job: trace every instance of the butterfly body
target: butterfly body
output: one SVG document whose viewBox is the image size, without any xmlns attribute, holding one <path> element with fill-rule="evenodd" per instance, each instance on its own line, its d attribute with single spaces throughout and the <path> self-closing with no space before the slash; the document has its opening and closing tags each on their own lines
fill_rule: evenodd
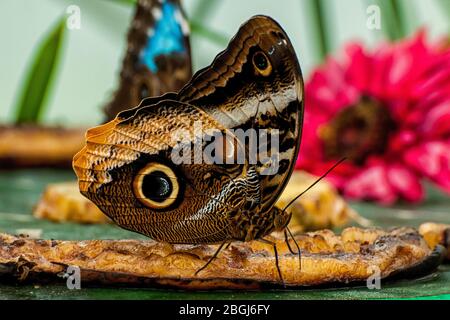
<svg viewBox="0 0 450 320">
<path fill-rule="evenodd" d="M 275 230 L 282 230 L 289 221 L 290 215 L 274 207 L 292 172 L 299 149 L 303 116 L 303 79 L 294 50 L 286 34 L 274 20 L 265 16 L 255 16 L 243 25 L 225 50 L 219 54 L 210 66 L 201 70 L 177 93 L 171 93 L 158 97 L 145 99 L 135 108 L 119 113 L 113 121 L 87 131 L 87 144 L 74 158 L 73 166 L 79 180 L 80 191 L 121 227 L 144 234 L 156 240 L 172 243 L 202 244 L 261 239 Z"/>
</svg>

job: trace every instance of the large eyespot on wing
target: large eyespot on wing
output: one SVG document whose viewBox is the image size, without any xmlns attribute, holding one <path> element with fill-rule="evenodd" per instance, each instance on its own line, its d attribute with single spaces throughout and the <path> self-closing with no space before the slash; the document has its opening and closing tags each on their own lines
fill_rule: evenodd
<svg viewBox="0 0 450 320">
<path fill-rule="evenodd" d="M 151 162 L 138 172 L 138 174 L 134 177 L 133 184 L 133 191 L 136 197 L 142 204 L 151 209 L 156 210 L 166 210 L 174 207 L 174 206 L 180 198 L 183 189 L 179 179 L 173 170 L 167 165 L 157 162 Z"/>
</svg>

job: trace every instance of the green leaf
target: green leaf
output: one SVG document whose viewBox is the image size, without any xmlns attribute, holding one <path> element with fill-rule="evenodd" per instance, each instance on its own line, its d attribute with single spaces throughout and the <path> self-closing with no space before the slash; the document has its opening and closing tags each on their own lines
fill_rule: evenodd
<svg viewBox="0 0 450 320">
<path fill-rule="evenodd" d="M 446 16 L 448 18 L 447 23 L 448 24 L 449 19 L 450 21 L 450 1 L 448 0 L 438 0 L 438 4 L 440 5 L 441 9 L 441 10 Z"/>
<path fill-rule="evenodd" d="M 198 23 L 204 24 L 205 20 L 212 15 L 213 11 L 217 9 L 217 8 L 220 3 L 220 1 L 216 0 L 199 0 L 195 8 L 192 13 L 191 20 L 195 20 Z"/>
<path fill-rule="evenodd" d="M 121 4 L 130 5 L 135 5 L 137 2 L 137 0 L 107 0 L 105 1 L 116 2 Z"/>
<path fill-rule="evenodd" d="M 389 40 L 394 41 L 401 39 L 407 36 L 409 32 L 408 31 L 407 15 L 405 6 L 401 0 L 376 0 L 377 4 L 380 8 L 381 12 L 382 26 L 382 30 L 385 35 Z M 413 5 L 410 2 L 408 5 L 409 6 Z"/>
<path fill-rule="evenodd" d="M 53 82 L 58 66 L 59 59 L 62 48 L 65 29 L 65 24 L 66 20 L 63 16 L 44 37 L 35 51 L 31 60 L 31 63 L 26 72 L 25 81 L 22 83 L 15 108 L 16 119 L 15 120 L 17 124 L 24 123 L 38 123 L 42 118 L 44 109 L 53 87 Z"/>
<path fill-rule="evenodd" d="M 222 33 L 211 29 L 201 24 L 191 20 L 190 23 L 191 33 L 202 37 L 220 46 L 226 46 L 229 40 L 229 37 L 228 37 Z"/>
<path fill-rule="evenodd" d="M 228 43 L 229 37 L 217 31 L 212 30 L 206 26 L 206 22 L 208 19 L 218 7 L 221 2 L 217 0 L 199 0 L 196 6 L 193 10 L 190 20 L 191 33 L 198 36 L 202 37 L 220 46 L 224 46 Z"/>
<path fill-rule="evenodd" d="M 315 45 L 316 53 L 320 60 L 321 63 L 331 51 L 331 46 L 330 31 L 327 25 L 328 18 L 326 15 L 326 6 L 324 0 L 309 0 L 305 2 L 307 7 L 306 11 L 313 37 Z"/>
</svg>

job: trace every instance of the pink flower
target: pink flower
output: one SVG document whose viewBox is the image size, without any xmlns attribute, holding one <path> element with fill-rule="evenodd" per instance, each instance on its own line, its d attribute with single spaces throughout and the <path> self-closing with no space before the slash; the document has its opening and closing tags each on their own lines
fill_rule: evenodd
<svg viewBox="0 0 450 320">
<path fill-rule="evenodd" d="M 423 31 L 412 38 L 393 44 L 384 44 L 372 51 L 365 50 L 361 44 L 355 43 L 347 46 L 342 59 L 330 58 L 314 72 L 306 86 L 306 105 L 302 144 L 297 167 L 320 176 L 340 158 L 347 157 L 346 161 L 329 174 L 328 179 L 333 182 L 344 195 L 352 199 L 374 200 L 387 206 L 401 199 L 415 203 L 423 199 L 424 193 L 421 181 L 425 177 L 450 195 L 450 47 L 441 45 L 428 45 Z"/>
</svg>

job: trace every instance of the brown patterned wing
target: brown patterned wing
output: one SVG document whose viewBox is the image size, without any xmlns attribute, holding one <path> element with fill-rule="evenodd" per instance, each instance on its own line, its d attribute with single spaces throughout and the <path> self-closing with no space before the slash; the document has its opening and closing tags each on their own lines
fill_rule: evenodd
<svg viewBox="0 0 450 320">
<path fill-rule="evenodd" d="M 289 178 L 298 153 L 303 115 L 303 83 L 297 58 L 287 35 L 275 21 L 265 16 L 255 16 L 242 26 L 225 51 L 218 55 L 211 65 L 196 74 L 193 78 L 178 94 L 170 93 L 158 98 L 145 98 L 138 107 L 119 113 L 115 119 L 106 124 L 88 131 L 86 147 L 76 155 L 73 164 L 79 180 L 80 190 L 120 226 L 146 235 L 154 239 L 174 243 L 213 243 L 231 240 L 249 240 L 264 236 L 273 229 L 277 211 L 272 209 Z M 175 160 L 173 155 L 180 151 L 180 145 L 188 161 Z M 256 133 L 257 149 L 253 148 L 253 136 L 245 137 L 249 133 Z M 206 156 L 213 140 L 214 152 Z M 196 152 L 196 146 L 200 146 L 200 153 Z M 198 123 L 202 128 L 197 131 Z M 215 133 L 222 134 L 216 138 Z M 235 157 L 243 154 L 243 158 Z"/>
<path fill-rule="evenodd" d="M 175 243 L 220 242 L 227 236 L 226 229 L 227 224 L 226 213 L 240 206 L 242 197 L 236 197 L 243 188 L 238 186 L 242 167 L 238 166 L 235 172 L 231 171 L 224 177 L 220 175 L 222 168 L 214 164 L 207 164 L 197 159 L 193 148 L 188 151 L 189 161 L 175 163 L 174 148 L 179 146 L 190 147 L 197 138 L 204 139 L 202 131 L 199 136 L 194 130 L 194 123 L 202 123 L 204 131 L 225 129 L 206 113 L 197 107 L 172 100 L 163 100 L 155 104 L 121 113 L 115 120 L 103 125 L 89 130 L 86 135 L 86 146 L 74 157 L 73 166 L 78 177 L 80 191 L 121 227 L 144 234 L 154 239 Z M 226 192 L 231 189 L 236 192 Z"/>
<path fill-rule="evenodd" d="M 268 131 L 268 147 L 258 139 L 258 159 L 262 160 L 265 149 L 271 149 L 271 137 L 279 142 L 272 154 L 277 160 L 271 162 L 275 171 L 267 170 L 267 165 L 258 161 L 257 167 L 261 188 L 263 210 L 270 208 L 281 194 L 293 170 L 300 146 L 303 118 L 303 104 L 304 86 L 300 66 L 294 49 L 287 35 L 280 25 L 268 16 L 256 16 L 243 24 L 226 49 L 218 55 L 210 66 L 196 73 L 191 81 L 179 92 L 178 100 L 198 106 L 207 112 L 227 129 L 242 129 L 245 133 L 254 128 L 258 135 Z M 247 155 L 252 156 L 253 151 L 247 148 Z"/>
</svg>

